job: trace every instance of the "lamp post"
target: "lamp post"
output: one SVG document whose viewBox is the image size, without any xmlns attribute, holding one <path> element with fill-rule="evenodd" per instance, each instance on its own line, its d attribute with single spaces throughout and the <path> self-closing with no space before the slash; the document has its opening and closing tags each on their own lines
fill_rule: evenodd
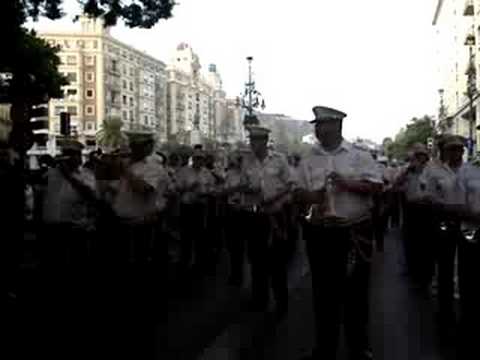
<svg viewBox="0 0 480 360">
<path fill-rule="evenodd" d="M 255 83 L 253 79 L 252 72 L 252 65 L 253 57 L 248 55 L 247 59 L 249 66 L 248 82 L 245 85 L 245 89 L 239 100 L 241 99 L 241 107 L 247 110 L 244 119 L 244 126 L 247 127 L 253 125 L 258 125 L 259 121 L 257 117 L 254 113 L 254 110 L 260 107 L 263 110 L 265 107 L 265 102 L 262 95 L 255 87 Z"/>
<path fill-rule="evenodd" d="M 468 68 L 466 73 L 467 77 L 467 90 L 466 94 L 469 100 L 469 114 L 468 118 L 469 122 L 469 134 L 468 159 L 471 160 L 474 154 L 474 146 L 476 142 L 474 136 L 474 126 L 476 119 L 476 113 L 474 109 L 474 97 L 476 93 L 476 71 L 473 52 L 473 49 L 475 45 L 475 37 L 472 35 L 468 35 L 465 43 L 469 48 L 469 63 Z"/>
</svg>

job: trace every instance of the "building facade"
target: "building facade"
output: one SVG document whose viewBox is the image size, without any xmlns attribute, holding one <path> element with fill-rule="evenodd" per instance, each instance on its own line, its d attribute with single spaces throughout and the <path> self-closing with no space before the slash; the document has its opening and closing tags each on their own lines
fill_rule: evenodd
<svg viewBox="0 0 480 360">
<path fill-rule="evenodd" d="M 64 73 L 70 84 L 64 87 L 64 97 L 60 99 L 52 99 L 49 104 L 50 114 L 49 120 L 51 132 L 58 135 L 60 131 L 60 112 L 70 112 L 72 130 L 88 145 L 95 146 L 96 135 L 104 120 L 112 118 L 120 118 L 123 122 L 123 131 L 145 131 L 154 133 L 160 141 L 165 141 L 167 134 L 167 79 L 166 66 L 163 62 L 112 37 L 108 28 L 104 28 L 100 19 L 80 18 L 81 31 L 69 33 L 39 33 L 47 42 L 60 48 L 59 56 L 61 60 L 59 71 Z"/>
<path fill-rule="evenodd" d="M 206 72 L 201 72 L 202 68 L 199 57 L 193 50 L 189 44 L 181 43 L 177 47 L 167 68 L 167 77 L 168 81 L 167 90 L 167 133 L 169 138 L 188 144 L 202 143 L 208 140 L 213 140 L 221 142 L 232 142 L 242 138 L 243 126 L 241 130 L 237 125 L 241 118 L 241 111 L 232 111 L 233 102 L 228 99 L 222 85 L 222 80 L 215 64 L 210 64 Z M 225 134 L 224 128 L 226 123 L 233 123 L 232 129 L 237 132 L 233 134 Z"/>
<path fill-rule="evenodd" d="M 440 102 L 438 118 L 440 130 L 445 133 L 457 134 L 469 138 L 471 129 L 473 129 L 472 138 L 478 144 L 478 133 L 476 129 L 478 121 L 478 102 L 476 89 L 478 89 L 478 58 L 476 42 L 479 36 L 480 14 L 480 0 L 437 0 L 433 22 L 436 32 L 437 69 L 438 73 Z"/>
</svg>

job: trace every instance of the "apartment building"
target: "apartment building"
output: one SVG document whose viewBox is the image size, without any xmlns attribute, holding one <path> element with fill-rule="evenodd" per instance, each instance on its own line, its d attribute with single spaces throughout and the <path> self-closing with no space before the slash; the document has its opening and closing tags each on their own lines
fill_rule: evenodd
<svg viewBox="0 0 480 360">
<path fill-rule="evenodd" d="M 477 73 L 479 60 L 477 42 L 479 36 L 480 14 L 480 0 L 437 0 L 433 22 L 436 30 L 437 69 L 438 73 L 440 102 L 439 113 L 440 127 L 443 132 L 448 133 L 458 134 L 469 138 L 471 129 L 473 129 L 473 140 L 477 139 L 478 133 L 475 129 L 478 122 L 478 91 L 479 85 Z M 473 91 L 469 94 L 469 86 Z"/>
<path fill-rule="evenodd" d="M 95 146 L 96 135 L 104 120 L 116 117 L 122 119 L 124 131 L 144 131 L 154 133 L 159 141 L 165 141 L 167 134 L 167 86 L 167 77 L 166 66 L 163 62 L 112 37 L 108 28 L 104 27 L 101 19 L 95 19 L 84 16 L 79 19 L 81 30 L 73 32 L 42 32 L 38 34 L 52 45 L 60 47 L 59 56 L 61 60 L 60 72 L 64 73 L 70 84 L 64 87 L 64 97 L 60 99 L 52 99 L 49 104 L 50 131 L 55 134 L 60 133 L 60 112 L 70 112 L 72 130 L 88 145 Z"/>
</svg>

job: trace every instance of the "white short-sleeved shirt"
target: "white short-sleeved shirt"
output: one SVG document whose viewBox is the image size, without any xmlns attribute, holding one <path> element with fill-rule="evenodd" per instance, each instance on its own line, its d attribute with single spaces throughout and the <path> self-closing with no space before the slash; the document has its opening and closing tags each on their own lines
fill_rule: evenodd
<svg viewBox="0 0 480 360">
<path fill-rule="evenodd" d="M 465 202 L 467 209 L 467 211 L 474 215 L 480 215 L 480 166 L 472 164 L 464 164 L 460 170 L 458 176 L 458 183 L 465 196 Z M 474 224 L 467 222 L 463 222 L 463 227 L 466 228 L 477 229 L 479 224 Z"/>
<path fill-rule="evenodd" d="M 368 152 L 358 148 L 344 140 L 339 147 L 334 151 L 328 152 L 319 144 L 315 146 L 309 156 L 303 159 L 301 164 L 299 173 L 300 183 L 300 188 L 310 191 L 314 191 L 322 189 L 325 185 L 326 178 L 330 173 L 335 172 L 348 179 L 369 181 L 373 183 L 383 184 L 382 177 L 376 162 Z M 373 206 L 373 202 L 372 195 L 347 192 L 334 191 L 332 195 L 336 213 L 339 217 L 344 219 L 344 224 L 352 224 L 371 217 L 371 210 Z M 312 213 L 311 222 L 322 222 L 323 215 L 320 211 Z"/>
<path fill-rule="evenodd" d="M 242 182 L 253 188 L 261 189 L 259 194 L 245 194 L 245 205 L 259 205 L 264 202 L 268 202 L 290 189 L 293 184 L 289 165 L 285 156 L 277 152 L 269 151 L 265 159 L 261 161 L 252 153 L 247 154 L 242 163 Z M 287 195 L 260 210 L 267 212 L 274 212 L 280 210 L 284 204 L 289 200 Z"/>
<path fill-rule="evenodd" d="M 423 200 L 428 193 L 427 190 L 427 180 L 425 177 L 425 171 L 424 173 L 425 168 L 414 172 L 409 172 L 406 177 L 406 180 L 404 184 L 403 189 L 407 202 L 414 203 Z"/>
<path fill-rule="evenodd" d="M 204 202 L 203 201 L 199 194 L 213 192 L 215 188 L 215 179 L 208 170 L 203 167 L 197 170 L 190 166 L 184 166 L 178 171 L 176 176 L 177 180 L 177 188 L 181 193 L 181 203 L 186 204 L 192 204 L 200 202 Z M 200 184 L 196 191 L 187 191 L 196 181 Z"/>
<path fill-rule="evenodd" d="M 129 169 L 134 175 L 139 177 L 151 186 L 155 190 L 148 194 L 144 194 L 135 192 L 130 185 L 127 179 L 121 178 L 118 183 L 118 191 L 113 200 L 113 208 L 118 217 L 130 222 L 141 222 L 144 217 L 154 215 L 158 210 L 159 195 L 161 197 L 165 188 L 164 184 L 168 184 L 168 175 L 164 168 L 159 164 L 157 160 L 150 156 L 140 161 L 131 164 Z"/>
<path fill-rule="evenodd" d="M 240 169 L 228 169 L 226 173 L 224 188 L 225 190 L 229 190 L 237 187 L 242 184 L 242 174 Z M 241 191 L 237 191 L 228 195 L 227 200 L 228 204 L 235 207 L 241 208 L 245 203 L 244 195 Z"/>
<path fill-rule="evenodd" d="M 88 228 L 92 225 L 94 220 L 90 216 L 87 200 L 80 194 L 64 176 L 58 168 L 49 168 L 47 175 L 47 183 L 43 206 L 43 219 L 46 224 L 72 224 L 84 228 Z M 90 173 L 81 168 L 72 173 L 72 176 L 85 185 L 92 189 L 92 193 L 96 191 L 95 181 L 90 174 Z"/>
<path fill-rule="evenodd" d="M 456 171 L 448 166 L 447 164 L 438 162 L 431 162 L 425 169 L 423 175 L 426 181 L 426 191 L 430 198 L 436 203 L 448 205 L 463 204 L 465 197 L 462 190 L 459 186 L 458 179 L 458 175 L 461 170 L 461 168 Z"/>
</svg>

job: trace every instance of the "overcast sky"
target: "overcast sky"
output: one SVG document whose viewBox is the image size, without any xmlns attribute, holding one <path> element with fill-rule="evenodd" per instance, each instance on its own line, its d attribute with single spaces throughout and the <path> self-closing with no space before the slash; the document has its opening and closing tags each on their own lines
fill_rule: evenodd
<svg viewBox="0 0 480 360">
<path fill-rule="evenodd" d="M 310 120 L 313 116 L 311 109 L 315 104 L 334 107 L 347 113 L 348 117 L 344 125 L 346 138 L 359 136 L 379 142 L 386 136 L 393 136 L 411 117 L 437 113 L 438 98 L 434 51 L 434 30 L 432 23 L 436 0 L 294 0 L 181 0 L 174 10 L 174 18 L 158 23 L 154 28 L 146 30 L 130 29 L 120 25 L 111 30 L 113 36 L 164 61 L 169 61 L 177 43 L 188 42 L 198 54 L 205 72 L 209 63 L 215 63 L 222 76 L 225 90 L 232 97 L 241 93 L 247 74 L 246 56 L 254 56 L 254 69 L 257 86 L 266 98 L 266 112 L 281 113 L 303 120 Z M 55 22 L 41 20 L 34 26 L 39 30 L 66 29 L 78 26 L 72 25 L 71 18 L 78 13 L 76 0 L 65 0 L 66 18 Z"/>
</svg>

